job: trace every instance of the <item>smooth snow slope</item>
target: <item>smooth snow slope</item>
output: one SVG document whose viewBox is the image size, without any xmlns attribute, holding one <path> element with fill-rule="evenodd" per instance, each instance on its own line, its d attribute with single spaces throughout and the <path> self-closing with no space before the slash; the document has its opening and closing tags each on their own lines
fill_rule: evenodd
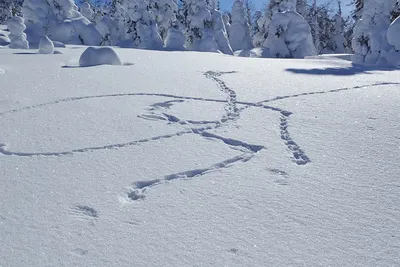
<svg viewBox="0 0 400 267">
<path fill-rule="evenodd" d="M 115 49 L 126 66 L 100 66 L 79 68 L 78 60 L 85 47 L 69 46 L 56 55 L 28 54 L 24 51 L 0 49 L 0 266 L 321 266 L 395 266 L 400 264 L 400 166 L 400 116 L 399 71 L 352 67 L 350 62 L 334 58 L 293 60 L 238 58 L 209 53 L 167 52 Z"/>
</svg>

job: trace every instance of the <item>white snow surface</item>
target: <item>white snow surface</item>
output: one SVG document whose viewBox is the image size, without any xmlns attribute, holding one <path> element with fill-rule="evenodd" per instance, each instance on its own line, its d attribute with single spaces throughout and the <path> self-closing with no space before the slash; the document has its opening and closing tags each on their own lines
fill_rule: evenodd
<svg viewBox="0 0 400 267">
<path fill-rule="evenodd" d="M 101 65 L 122 65 L 122 63 L 119 57 L 113 48 L 109 47 L 88 47 L 82 54 L 79 59 L 79 65 L 83 67 Z"/>
<path fill-rule="evenodd" d="M 17 54 L 25 50 L 0 49 L 0 81 L 2 92 L 0 99 L 0 266 L 399 266 L 400 222 L 400 152 L 399 70 L 386 70 L 355 66 L 348 61 L 336 58 L 294 60 L 241 58 L 212 53 L 150 51 L 146 50 L 114 49 L 123 59 L 134 64 L 127 66 L 96 66 L 89 68 L 63 68 L 66 62 L 77 61 L 86 47 L 68 46 L 57 56 Z"/>
</svg>

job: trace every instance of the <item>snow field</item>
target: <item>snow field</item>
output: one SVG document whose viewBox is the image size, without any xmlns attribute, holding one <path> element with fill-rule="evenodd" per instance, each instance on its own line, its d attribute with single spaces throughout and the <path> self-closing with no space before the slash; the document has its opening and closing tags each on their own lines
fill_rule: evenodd
<svg viewBox="0 0 400 267">
<path fill-rule="evenodd" d="M 48 57 L 45 64 L 42 55 L 17 54 L 22 50 L 1 49 L 0 82 L 4 87 L 0 102 L 0 152 L 0 204 L 1 227 L 0 265 L 10 266 L 77 265 L 108 266 L 181 266 L 185 265 L 272 266 L 299 265 L 381 266 L 396 265 L 399 260 L 397 251 L 400 211 L 397 206 L 399 193 L 398 171 L 400 130 L 398 123 L 398 71 L 352 66 L 344 55 L 298 60 L 261 59 L 229 57 L 211 53 L 179 52 L 115 49 L 121 59 L 134 64 L 127 66 L 95 66 L 88 68 L 72 68 L 87 47 L 68 46 L 59 50 L 64 54 Z"/>
</svg>

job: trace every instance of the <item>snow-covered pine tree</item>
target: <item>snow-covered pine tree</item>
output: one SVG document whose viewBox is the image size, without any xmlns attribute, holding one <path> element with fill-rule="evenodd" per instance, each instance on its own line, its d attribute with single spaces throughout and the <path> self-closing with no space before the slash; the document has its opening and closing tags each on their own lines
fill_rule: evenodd
<svg viewBox="0 0 400 267">
<path fill-rule="evenodd" d="M 399 36 L 400 28 L 400 16 L 399 16 L 391 23 L 387 32 L 387 36 L 389 44 L 393 47 L 385 54 L 386 63 L 395 67 L 400 67 L 400 34 Z"/>
<path fill-rule="evenodd" d="M 72 44 L 99 45 L 101 41 L 101 36 L 95 28 L 93 24 L 85 18 L 79 12 L 77 7 L 72 0 L 25 0 L 22 8 L 23 14 L 27 28 L 26 33 L 27 33 L 29 42 L 38 45 L 39 41 L 42 36 L 47 35 L 52 40 Z"/>
<path fill-rule="evenodd" d="M 2 24 L 6 24 L 7 20 L 12 17 L 15 16 L 22 16 L 22 0 L 0 0 L 0 25 Z"/>
<path fill-rule="evenodd" d="M 361 18 L 364 6 L 364 0 L 355 0 L 354 5 L 355 3 L 355 10 L 353 14 L 353 18 L 357 21 Z"/>
<path fill-rule="evenodd" d="M 320 45 L 320 29 L 318 21 L 318 9 L 316 0 L 313 0 L 313 3 L 311 9 L 309 13 L 309 19 L 310 23 L 309 24 L 311 28 L 311 33 L 313 38 L 313 42 L 316 49 L 317 53 L 320 53 L 321 50 Z"/>
<path fill-rule="evenodd" d="M 156 22 L 153 17 L 148 10 L 149 9 L 147 0 L 127 0 L 123 2 L 124 11 L 126 12 L 125 31 L 128 35 L 130 40 L 124 40 L 126 41 L 123 46 L 145 49 L 160 49 L 164 46 L 161 38 L 158 32 L 158 28 Z"/>
<path fill-rule="evenodd" d="M 391 22 L 395 21 L 394 20 L 400 16 L 400 0 L 394 0 L 393 8 L 391 14 Z"/>
<path fill-rule="evenodd" d="M 89 2 L 87 1 L 83 3 L 82 4 L 79 8 L 80 13 L 87 19 L 92 22 L 93 21 L 93 17 L 94 13 L 93 8 Z"/>
<path fill-rule="evenodd" d="M 269 24 L 271 20 L 273 15 L 279 12 L 290 11 L 296 11 L 296 0 L 271 0 L 268 4 L 264 13 L 263 16 L 256 12 L 255 17 L 255 22 L 253 39 L 253 43 L 254 47 L 267 47 L 265 42 L 267 38 L 269 30 Z"/>
<path fill-rule="evenodd" d="M 181 20 L 184 26 L 185 44 L 185 48 L 188 50 L 197 51 L 218 52 L 218 46 L 215 40 L 214 36 L 214 32 L 211 13 L 205 0 L 184 0 L 183 3 L 180 20 Z"/>
<path fill-rule="evenodd" d="M 319 37 L 318 43 L 319 47 L 319 53 L 334 53 L 335 51 L 335 42 L 333 36 L 335 33 L 335 24 L 333 20 L 334 19 L 331 19 L 329 10 L 327 5 L 317 6 L 317 11 L 318 15 L 317 17 L 318 21 Z"/>
<path fill-rule="evenodd" d="M 231 25 L 230 20 L 230 16 L 227 14 L 223 14 L 223 21 L 229 38 L 229 33 Z"/>
<path fill-rule="evenodd" d="M 264 17 L 261 11 L 256 11 L 255 14 L 255 22 L 252 30 L 253 34 L 253 46 L 256 47 L 262 47 L 268 35 L 268 28 L 269 20 L 266 19 L 266 15 Z"/>
<path fill-rule="evenodd" d="M 246 13 L 245 9 L 241 0 L 235 0 L 232 9 L 232 23 L 229 32 L 229 40 L 233 51 L 242 50 L 249 50 L 253 48 L 250 33 L 250 27 L 248 22 L 248 18 L 246 17 Z"/>
<path fill-rule="evenodd" d="M 391 49 L 387 39 L 387 35 L 386 34 L 390 24 L 390 16 L 393 6 L 393 0 L 365 0 L 361 19 L 358 21 L 354 31 L 354 36 L 352 45 L 355 53 L 352 59 L 354 63 L 361 64 L 366 64 L 373 65 L 381 63 L 384 59 L 384 54 Z"/>
<path fill-rule="evenodd" d="M 297 12 L 305 18 L 307 15 L 307 0 L 297 0 L 296 7 Z"/>
<path fill-rule="evenodd" d="M 344 20 L 342 16 L 341 1 L 339 0 L 338 3 L 338 10 L 337 14 L 335 14 L 333 18 L 334 24 L 333 42 L 334 46 L 333 49 L 335 53 L 343 53 L 345 52 L 345 48 L 344 46 L 345 42 L 344 33 L 344 28 L 345 24 Z"/>
<path fill-rule="evenodd" d="M 273 15 L 269 28 L 269 33 L 266 42 L 267 48 L 271 49 L 269 54 L 273 57 L 284 58 L 304 58 L 305 56 L 316 55 L 315 48 L 312 42 L 312 38 L 309 24 L 305 20 L 301 15 L 294 11 L 286 11 L 284 12 L 279 12 Z"/>
<path fill-rule="evenodd" d="M 177 17 L 178 7 L 174 0 L 157 0 L 151 2 L 151 10 L 153 11 L 156 22 L 158 26 L 160 35 L 163 40 L 165 40 L 169 28 L 174 24 L 176 24 Z M 176 29 L 178 28 L 173 28 Z"/>
</svg>

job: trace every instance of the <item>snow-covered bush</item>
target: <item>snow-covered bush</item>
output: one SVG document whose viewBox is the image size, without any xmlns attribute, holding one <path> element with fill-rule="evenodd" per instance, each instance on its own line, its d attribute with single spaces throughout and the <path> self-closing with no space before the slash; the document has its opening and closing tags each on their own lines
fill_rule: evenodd
<svg viewBox="0 0 400 267">
<path fill-rule="evenodd" d="M 235 1 L 232 7 L 232 23 L 229 32 L 229 40 L 233 51 L 240 50 L 249 50 L 253 48 L 250 33 L 250 27 L 248 22 L 248 18 L 246 16 L 246 12 L 244 8 L 242 0 L 235 0 Z"/>
<path fill-rule="evenodd" d="M 79 61 L 79 65 L 83 67 L 93 66 L 100 65 L 122 65 L 122 63 L 119 57 L 116 53 L 115 50 L 110 47 L 102 47 L 98 48 L 92 47 L 88 47 L 82 54 L 80 57 Z"/>
<path fill-rule="evenodd" d="M 52 41 L 46 36 L 44 36 L 40 39 L 39 46 L 39 53 L 42 54 L 53 54 L 54 52 L 54 45 Z"/>
<path fill-rule="evenodd" d="M 296 12 L 292 11 L 288 11 L 284 12 L 276 13 L 272 18 L 269 28 L 269 34 L 266 43 L 272 57 L 287 58 L 302 58 L 316 54 L 315 48 L 312 42 L 310 27 L 303 17 Z"/>
<path fill-rule="evenodd" d="M 9 37 L 10 41 L 9 47 L 15 49 L 29 49 L 29 44 L 27 40 L 26 39 L 26 35 L 24 32 L 26 26 L 25 26 L 23 18 L 16 16 L 18 17 L 13 17 L 8 20 L 7 23 L 7 28 L 9 29 L 10 33 L 8 37 Z"/>
<path fill-rule="evenodd" d="M 352 59 L 353 63 L 362 64 L 367 64 L 371 65 L 384 63 L 384 54 L 391 48 L 388 42 L 386 34 L 390 24 L 390 14 L 393 2 L 391 3 L 387 0 L 384 1 L 380 0 L 365 0 L 361 19 L 358 21 L 354 30 L 354 36 L 352 44 L 355 53 Z"/>
</svg>

